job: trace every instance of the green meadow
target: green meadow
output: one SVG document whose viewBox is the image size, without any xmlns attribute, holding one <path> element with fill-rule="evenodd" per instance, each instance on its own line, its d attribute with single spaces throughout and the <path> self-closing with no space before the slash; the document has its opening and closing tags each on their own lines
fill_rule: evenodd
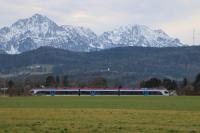
<svg viewBox="0 0 200 133">
<path fill-rule="evenodd" d="M 139 97 L 135 96 L 131 97 L 119 97 L 114 97 L 0 97 L 0 133 L 200 133 L 200 97 Z"/>
</svg>

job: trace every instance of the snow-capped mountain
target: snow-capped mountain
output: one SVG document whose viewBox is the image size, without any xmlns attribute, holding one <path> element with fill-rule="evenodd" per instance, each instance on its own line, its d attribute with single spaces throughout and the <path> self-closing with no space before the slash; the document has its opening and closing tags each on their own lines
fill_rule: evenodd
<svg viewBox="0 0 200 133">
<path fill-rule="evenodd" d="M 5 27 L 0 30 L 0 49 L 1 53 L 15 54 L 20 53 L 34 49 L 36 49 L 42 46 L 50 46 L 63 49 L 74 51 L 79 51 L 90 52 L 88 51 L 117 47 L 134 46 L 155 47 L 171 47 L 184 46 L 178 39 L 171 38 L 165 33 L 161 30 L 153 30 L 145 26 L 139 25 L 127 26 L 107 32 L 104 32 L 102 35 L 98 36 L 91 30 L 87 28 L 67 25 L 68 26 L 60 26 L 45 16 L 38 14 L 36 14 L 31 17 L 26 19 L 21 19 L 16 22 L 9 27 Z"/>
<path fill-rule="evenodd" d="M 114 31 L 105 32 L 98 38 L 98 42 L 97 43 L 99 48 L 111 48 L 116 47 L 133 46 L 152 47 L 174 47 L 183 46 L 183 44 L 177 39 L 172 38 L 167 35 L 166 33 L 161 30 L 153 30 L 146 26 L 140 25 L 129 25 L 127 26 L 121 27 L 118 29 L 112 30 Z"/>
<path fill-rule="evenodd" d="M 77 46 L 78 48 L 79 46 L 79 50 L 77 51 L 89 51 L 93 49 L 94 48 L 89 45 L 94 44 L 92 43 L 96 42 L 96 41 L 98 37 L 97 36 L 93 31 L 88 28 L 80 27 L 69 25 L 64 25 L 66 26 L 62 26 L 66 31 L 67 36 L 74 42 L 73 44 Z"/>
<path fill-rule="evenodd" d="M 7 52 L 5 53 L 14 54 L 19 53 L 27 51 L 38 48 L 42 46 L 51 46 L 57 48 L 66 49 L 74 51 L 89 51 L 90 49 L 88 44 L 92 43 L 96 39 L 96 35 L 90 30 L 86 28 L 81 27 L 65 26 L 59 26 L 55 23 L 46 17 L 38 14 L 36 14 L 30 18 L 26 19 L 21 19 L 19 20 L 10 27 L 5 27 L 1 29 L 0 30 L 0 49 L 1 49 Z"/>
</svg>

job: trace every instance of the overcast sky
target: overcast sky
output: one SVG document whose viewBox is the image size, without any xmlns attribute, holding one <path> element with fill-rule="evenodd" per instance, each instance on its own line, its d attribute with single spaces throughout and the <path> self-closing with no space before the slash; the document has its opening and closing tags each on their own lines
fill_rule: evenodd
<svg viewBox="0 0 200 133">
<path fill-rule="evenodd" d="M 72 25 L 85 26 L 90 28 L 98 34 L 102 33 L 104 31 L 110 30 L 119 26 L 130 24 L 141 24 L 149 26 L 156 29 L 162 29 L 171 36 L 178 38 L 184 43 L 192 43 L 192 37 L 193 29 L 196 28 L 196 43 L 200 43 L 200 0 L 0 0 L 0 27 L 9 26 L 13 23 L 20 18 L 24 18 L 29 17 L 36 13 L 42 14 L 47 16 L 58 24 L 61 25 Z"/>
</svg>

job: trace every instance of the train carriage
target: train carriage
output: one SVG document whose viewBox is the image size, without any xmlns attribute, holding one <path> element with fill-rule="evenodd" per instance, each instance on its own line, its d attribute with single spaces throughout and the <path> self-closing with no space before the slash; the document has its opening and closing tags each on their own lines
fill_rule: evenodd
<svg viewBox="0 0 200 133">
<path fill-rule="evenodd" d="M 144 88 L 138 89 L 118 88 L 37 88 L 31 90 L 31 94 L 35 96 L 169 96 L 169 94 L 168 90 L 164 89 L 150 89 Z"/>
</svg>

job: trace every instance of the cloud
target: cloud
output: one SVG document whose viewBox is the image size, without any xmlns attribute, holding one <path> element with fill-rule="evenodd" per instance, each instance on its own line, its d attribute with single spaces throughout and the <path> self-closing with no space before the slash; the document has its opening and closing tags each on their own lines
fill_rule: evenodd
<svg viewBox="0 0 200 133">
<path fill-rule="evenodd" d="M 200 0 L 106 0 L 106 2 L 102 0 L 37 0 L 0 0 L 0 14 L 1 18 L 0 27 L 8 26 L 20 18 L 24 18 L 29 17 L 36 13 L 39 13 L 47 16 L 56 22 L 60 25 L 66 24 L 67 25 L 77 25 L 90 27 L 93 30 L 100 34 L 101 32 L 115 28 L 122 25 L 131 24 L 143 24 L 155 28 L 160 28 L 164 30 L 169 34 L 182 40 L 186 43 L 191 43 L 191 32 L 193 28 L 200 29 L 199 19 L 200 9 L 199 11 L 200 4 Z"/>
</svg>

